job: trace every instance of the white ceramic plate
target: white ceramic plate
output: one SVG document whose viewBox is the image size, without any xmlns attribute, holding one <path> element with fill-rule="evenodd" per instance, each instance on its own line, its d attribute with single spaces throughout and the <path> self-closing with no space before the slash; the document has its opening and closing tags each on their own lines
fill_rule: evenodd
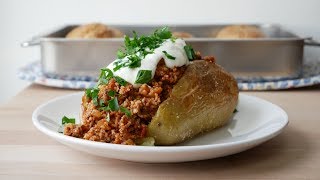
<svg viewBox="0 0 320 180">
<path fill-rule="evenodd" d="M 226 126 L 195 138 L 188 142 L 173 146 L 157 146 L 153 147 L 121 145 L 97 142 L 70 137 L 57 132 L 61 123 L 61 118 L 65 115 L 69 117 L 76 117 L 79 123 L 80 100 L 83 93 L 77 93 L 54 99 L 38 107 L 33 113 L 32 117 L 34 125 L 43 133 L 56 140 L 77 150 L 83 151 L 95 155 L 123 160 L 139 162 L 157 163 L 174 162 L 182 162 L 209 159 L 229 155 L 243 151 L 258 145 L 278 135 L 288 123 L 288 118 L 286 113 L 279 107 L 267 101 L 251 96 L 240 94 L 239 101 L 237 108 L 238 111 Z"/>
</svg>

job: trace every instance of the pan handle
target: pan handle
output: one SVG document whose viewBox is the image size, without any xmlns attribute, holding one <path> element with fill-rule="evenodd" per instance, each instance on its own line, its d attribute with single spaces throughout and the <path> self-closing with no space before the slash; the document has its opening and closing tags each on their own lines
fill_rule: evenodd
<svg viewBox="0 0 320 180">
<path fill-rule="evenodd" d="M 320 46 L 320 42 L 314 40 L 310 37 L 306 38 L 305 37 L 304 43 L 305 45 L 312 46 Z"/>
<path fill-rule="evenodd" d="M 35 46 L 40 44 L 40 38 L 38 37 L 33 37 L 32 39 L 21 43 L 21 45 L 20 43 L 21 47 L 26 47 Z"/>
</svg>

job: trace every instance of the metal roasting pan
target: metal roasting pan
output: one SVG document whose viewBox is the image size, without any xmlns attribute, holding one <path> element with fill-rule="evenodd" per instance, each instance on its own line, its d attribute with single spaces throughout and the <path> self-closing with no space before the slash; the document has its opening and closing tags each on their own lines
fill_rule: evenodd
<svg viewBox="0 0 320 180">
<path fill-rule="evenodd" d="M 314 41 L 310 38 L 305 38 L 299 37 L 289 31 L 283 29 L 281 26 L 273 24 L 250 24 L 259 28 L 266 36 L 265 38 L 253 39 L 242 39 L 238 40 L 228 39 L 220 39 L 214 38 L 215 34 L 222 28 L 230 24 L 221 24 L 217 25 L 185 25 L 169 26 L 171 31 L 181 31 L 190 33 L 195 37 L 185 39 L 195 50 L 200 51 L 203 56 L 210 55 L 215 56 L 217 63 L 233 74 L 237 79 L 253 81 L 270 80 L 289 78 L 294 78 L 300 75 L 303 58 L 303 49 L 304 45 L 308 45 L 319 46 L 320 44 Z M 40 45 L 41 53 L 41 61 L 43 72 L 49 74 L 77 76 L 98 76 L 100 69 L 106 66 L 116 58 L 116 52 L 123 44 L 123 38 L 87 39 L 69 39 L 65 38 L 66 34 L 79 25 L 68 25 L 44 35 L 35 37 L 21 44 L 24 47 Z M 136 31 L 140 35 L 147 35 L 163 25 L 152 26 L 132 25 L 109 25 L 112 27 L 117 28 L 125 34 L 132 36 L 132 30 Z"/>
</svg>

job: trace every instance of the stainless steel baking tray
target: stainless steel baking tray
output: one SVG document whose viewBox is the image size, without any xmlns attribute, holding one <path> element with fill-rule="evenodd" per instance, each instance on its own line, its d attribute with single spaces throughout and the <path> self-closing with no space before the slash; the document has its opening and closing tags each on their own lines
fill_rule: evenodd
<svg viewBox="0 0 320 180">
<path fill-rule="evenodd" d="M 319 45 L 309 39 L 299 37 L 292 33 L 281 28 L 280 26 L 271 24 L 255 24 L 266 36 L 266 38 L 254 39 L 242 39 L 238 40 L 216 39 L 209 36 L 216 33 L 229 23 L 222 25 L 189 25 L 169 26 L 172 31 L 181 31 L 190 33 L 195 37 L 185 39 L 187 43 L 191 45 L 203 55 L 214 55 L 218 64 L 222 66 L 236 76 L 236 78 L 244 80 L 266 80 L 286 78 L 293 78 L 299 76 L 301 70 L 303 55 L 303 48 L 305 44 Z M 33 38 L 29 41 L 22 43 L 22 46 L 26 47 L 36 45 L 40 45 L 41 49 L 41 62 L 43 71 L 49 74 L 85 76 L 97 76 L 100 68 L 105 67 L 115 59 L 117 50 L 123 45 L 123 38 L 95 39 L 68 39 L 64 38 L 68 32 L 78 25 L 69 25 L 50 33 Z M 112 25 L 131 37 L 133 30 L 140 34 L 150 34 L 156 29 L 164 26 L 144 26 L 122 25 Z"/>
</svg>

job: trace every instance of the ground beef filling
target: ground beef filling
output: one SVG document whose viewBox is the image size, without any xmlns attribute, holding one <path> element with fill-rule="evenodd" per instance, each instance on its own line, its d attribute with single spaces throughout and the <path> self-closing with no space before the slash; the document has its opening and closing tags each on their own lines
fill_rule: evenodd
<svg viewBox="0 0 320 180">
<path fill-rule="evenodd" d="M 147 126 L 156 112 L 160 104 L 169 97 L 173 87 L 182 76 L 185 71 L 186 67 L 184 66 L 171 69 L 166 66 L 163 60 L 161 60 L 158 65 L 153 80 L 147 84 L 144 84 L 138 88 L 134 88 L 130 83 L 125 86 L 120 85 L 112 78 L 107 84 L 99 86 L 99 91 L 98 98 L 106 102 L 112 98 L 107 95 L 110 90 L 117 92 L 118 103 L 132 112 L 130 117 L 119 111 L 107 111 L 99 110 L 99 106 L 95 106 L 92 100 L 85 95 L 82 98 L 82 125 L 66 124 L 64 128 L 64 134 L 71 136 L 90 140 L 110 143 L 121 144 L 135 145 L 137 140 L 144 138 L 147 134 Z"/>
</svg>

